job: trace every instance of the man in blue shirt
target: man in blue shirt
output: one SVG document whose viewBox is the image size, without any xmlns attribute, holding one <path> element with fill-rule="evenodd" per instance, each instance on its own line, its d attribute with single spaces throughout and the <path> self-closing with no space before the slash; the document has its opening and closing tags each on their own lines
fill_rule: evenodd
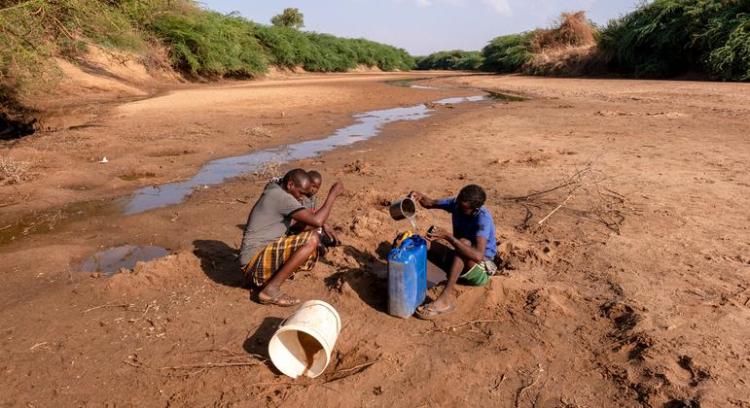
<svg viewBox="0 0 750 408">
<path fill-rule="evenodd" d="M 432 261 L 448 271 L 448 282 L 442 294 L 432 303 L 418 309 L 417 316 L 424 319 L 430 319 L 456 310 L 453 295 L 455 285 L 459 278 L 465 283 L 482 287 L 489 281 L 489 277 L 495 274 L 497 269 L 494 259 L 497 253 L 494 221 L 490 213 L 484 205 L 486 198 L 486 192 L 478 185 L 468 185 L 461 189 L 457 197 L 435 200 L 417 192 L 412 192 L 412 197 L 427 209 L 441 209 L 448 212 L 452 215 L 453 232 L 451 233 L 439 228 L 433 228 L 428 232 L 429 248 L 429 256 Z M 434 240 L 442 240 L 448 242 L 454 249 L 441 245 Z"/>
</svg>

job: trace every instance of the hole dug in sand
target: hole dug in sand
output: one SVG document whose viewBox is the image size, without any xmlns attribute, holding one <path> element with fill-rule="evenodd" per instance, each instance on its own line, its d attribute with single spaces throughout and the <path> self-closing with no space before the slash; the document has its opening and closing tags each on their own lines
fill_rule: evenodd
<svg viewBox="0 0 750 408">
<path fill-rule="evenodd" d="M 111 276 L 119 272 L 123 269 L 133 269 L 138 262 L 145 262 L 161 258 L 169 254 L 168 250 L 164 248 L 156 246 L 146 246 L 124 245 L 98 252 L 85 260 L 81 266 L 81 270 L 85 272 L 95 273 L 96 272 L 104 274 L 106 276 Z"/>
</svg>

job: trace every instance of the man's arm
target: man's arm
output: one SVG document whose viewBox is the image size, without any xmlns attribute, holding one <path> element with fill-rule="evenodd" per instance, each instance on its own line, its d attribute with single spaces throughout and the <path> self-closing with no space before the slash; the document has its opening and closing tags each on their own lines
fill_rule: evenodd
<svg viewBox="0 0 750 408">
<path fill-rule="evenodd" d="M 462 257 L 466 258 L 478 263 L 484 261 L 484 255 L 487 243 L 487 239 L 483 237 L 479 236 L 476 239 L 476 247 L 467 244 L 451 235 L 448 241 Z"/>
<path fill-rule="evenodd" d="M 425 209 L 433 209 L 437 207 L 437 200 L 432 199 L 421 193 L 420 192 L 412 191 L 409 195 L 416 201 Z"/>
<path fill-rule="evenodd" d="M 323 205 L 314 212 L 311 210 L 306 208 L 298 211 L 292 214 L 292 219 L 307 226 L 316 228 L 323 227 L 330 215 L 334 203 L 338 196 L 344 192 L 343 186 L 339 181 L 332 186 L 326 199 Z"/>
<path fill-rule="evenodd" d="M 485 236 L 476 236 L 476 246 L 471 245 L 454 236 L 441 228 L 435 228 L 428 236 L 428 238 L 435 239 L 442 239 L 451 244 L 462 258 L 468 259 L 478 263 L 484 260 L 484 255 L 488 240 Z"/>
</svg>

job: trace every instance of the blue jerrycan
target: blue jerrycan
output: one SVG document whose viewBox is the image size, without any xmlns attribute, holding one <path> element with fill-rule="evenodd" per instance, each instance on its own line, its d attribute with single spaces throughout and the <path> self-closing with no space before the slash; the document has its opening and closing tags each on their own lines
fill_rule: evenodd
<svg viewBox="0 0 750 408">
<path fill-rule="evenodd" d="M 388 290 L 389 298 L 388 302 L 389 314 L 403 318 L 407 318 L 412 315 L 425 299 L 427 287 L 427 243 L 422 237 L 415 235 L 402 241 L 398 247 L 392 249 L 388 256 Z"/>
</svg>

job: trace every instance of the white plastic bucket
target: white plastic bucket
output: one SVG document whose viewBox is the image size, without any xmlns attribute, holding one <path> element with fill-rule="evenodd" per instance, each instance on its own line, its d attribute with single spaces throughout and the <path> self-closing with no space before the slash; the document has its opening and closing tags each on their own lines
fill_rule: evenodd
<svg viewBox="0 0 750 408">
<path fill-rule="evenodd" d="M 304 303 L 288 318 L 283 322 L 270 341 L 268 350 L 270 358 L 275 367 L 284 374 L 295 379 L 302 374 L 311 378 L 315 378 L 324 372 L 331 359 L 332 352 L 341 329 L 341 319 L 336 310 L 328 303 L 318 300 L 311 300 Z"/>
</svg>

